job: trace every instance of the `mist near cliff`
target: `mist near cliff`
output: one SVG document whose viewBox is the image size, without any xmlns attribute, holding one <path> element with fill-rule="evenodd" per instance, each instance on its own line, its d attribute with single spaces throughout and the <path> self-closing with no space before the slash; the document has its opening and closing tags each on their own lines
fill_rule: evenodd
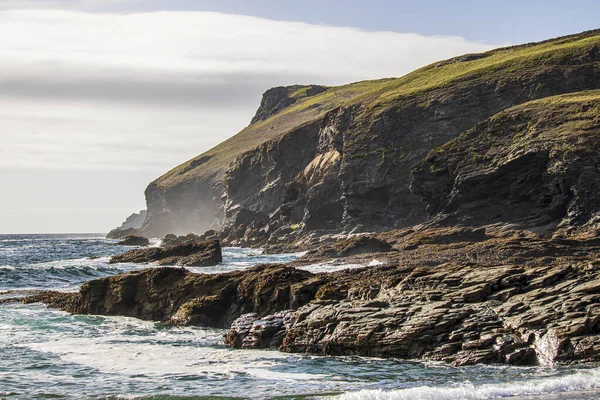
<svg viewBox="0 0 600 400">
<path fill-rule="evenodd" d="M 30 232 L 105 231 L 121 223 L 123 217 L 144 207 L 142 192 L 149 182 L 169 169 L 221 142 L 248 124 L 259 103 L 262 92 L 272 86 L 309 83 L 336 85 L 360 80 L 399 76 L 434 61 L 465 53 L 484 51 L 492 46 L 455 37 L 425 36 L 409 33 L 373 32 L 356 29 L 267 20 L 253 17 L 207 12 L 153 12 L 126 14 L 100 14 L 59 10 L 4 10 L 0 11 L 0 111 L 1 135 L 0 180 L 4 194 L 0 200 L 0 225 L 3 233 Z M 45 183 L 51 193 L 39 192 Z"/>
</svg>

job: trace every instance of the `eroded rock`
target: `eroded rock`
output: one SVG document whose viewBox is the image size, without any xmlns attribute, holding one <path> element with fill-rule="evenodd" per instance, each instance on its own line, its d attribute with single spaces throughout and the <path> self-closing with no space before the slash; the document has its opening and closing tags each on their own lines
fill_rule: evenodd
<svg viewBox="0 0 600 400">
<path fill-rule="evenodd" d="M 122 241 L 118 242 L 117 245 L 128 246 L 147 246 L 150 244 L 149 239 L 141 236 L 131 235 L 132 234 L 125 236 Z"/>
<path fill-rule="evenodd" d="M 173 246 L 138 249 L 131 250 L 123 254 L 111 257 L 110 263 L 126 262 L 137 263 L 145 263 L 156 262 L 160 265 L 199 266 L 213 266 L 222 261 L 222 254 L 220 244 L 218 240 L 214 240 L 201 243 L 191 242 Z"/>
</svg>

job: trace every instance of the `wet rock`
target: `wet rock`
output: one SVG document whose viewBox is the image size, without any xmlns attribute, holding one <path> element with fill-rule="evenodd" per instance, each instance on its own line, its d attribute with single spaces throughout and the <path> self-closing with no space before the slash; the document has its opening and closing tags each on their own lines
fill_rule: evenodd
<svg viewBox="0 0 600 400">
<path fill-rule="evenodd" d="M 518 365 L 550 365 L 600 361 L 600 296 L 594 284 L 600 279 L 600 244 L 588 241 L 566 241 L 535 237 L 521 231 L 510 232 L 504 227 L 490 226 L 485 228 L 485 240 L 478 235 L 472 239 L 447 243 L 442 237 L 452 234 L 452 229 L 433 227 L 385 233 L 385 241 L 396 248 L 429 237 L 413 250 L 386 252 L 387 262 L 377 266 L 314 274 L 285 265 L 260 266 L 243 271 L 215 275 L 193 274 L 183 269 L 157 268 L 96 280 L 83 285 L 80 293 L 71 294 L 47 292 L 30 297 L 24 301 L 40 301 L 71 312 L 111 315 L 125 315 L 177 324 L 231 327 L 225 339 L 226 345 L 243 348 L 276 348 L 290 352 L 333 355 L 358 355 L 444 361 L 459 366 L 480 363 L 502 363 Z M 363 255 L 354 255 L 340 260 L 356 260 Z"/>
<path fill-rule="evenodd" d="M 116 228 L 108 233 L 106 237 L 106 238 L 111 239 L 120 239 L 125 237 L 129 235 L 136 235 L 138 231 L 134 228 L 127 228 L 123 229 L 119 228 Z"/>
<path fill-rule="evenodd" d="M 110 263 L 126 262 L 137 263 L 143 263 L 158 262 L 159 265 L 200 266 L 213 266 L 222 261 L 222 256 L 221 247 L 218 240 L 208 241 L 209 242 L 198 243 L 192 242 L 173 246 L 138 249 L 131 250 L 123 254 L 111 257 Z"/>
<path fill-rule="evenodd" d="M 295 312 L 291 310 L 286 310 L 261 318 L 255 313 L 246 314 L 241 316 L 234 321 L 225 337 L 225 344 L 231 347 L 260 349 L 269 348 L 279 348 L 288 330 L 291 326 L 295 317 Z"/>
<path fill-rule="evenodd" d="M 376 237 L 367 235 L 355 236 L 339 241 L 323 245 L 315 249 L 308 252 L 297 260 L 295 264 L 308 264 L 336 258 L 349 257 L 365 254 L 378 253 L 384 253 L 391 252 L 393 249 L 391 245 L 385 241 Z"/>
<path fill-rule="evenodd" d="M 141 236 L 132 235 L 128 235 L 124 237 L 122 241 L 118 242 L 117 245 L 128 246 L 147 246 L 150 244 L 149 239 Z"/>
<path fill-rule="evenodd" d="M 81 314 L 114 315 L 128 316 L 180 325 L 198 325 L 222 328 L 229 327 L 234 320 L 243 314 L 254 313 L 261 317 L 290 309 L 296 309 L 313 299 L 316 290 L 314 284 L 319 278 L 308 272 L 281 265 L 262 265 L 245 270 L 222 274 L 196 274 L 181 268 L 166 267 L 152 268 L 95 280 L 84 284 L 78 293 L 45 292 L 23 299 L 26 303 L 39 302 L 73 313 Z"/>
</svg>

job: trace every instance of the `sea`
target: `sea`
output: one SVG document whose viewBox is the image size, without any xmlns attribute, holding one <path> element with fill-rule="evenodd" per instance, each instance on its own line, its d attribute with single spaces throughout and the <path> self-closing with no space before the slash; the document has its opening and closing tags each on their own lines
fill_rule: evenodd
<svg viewBox="0 0 600 400">
<path fill-rule="evenodd" d="M 164 400 L 187 399 L 313 399 L 362 400 L 526 399 L 600 399 L 600 365 L 573 367 L 516 367 L 500 365 L 463 367 L 458 368 L 442 363 L 359 357 L 330 357 L 283 353 L 276 351 L 229 349 L 223 345 L 224 330 L 199 327 L 177 327 L 130 318 L 70 314 L 38 304 L 7 303 L 0 305 L 0 399 L 141 399 Z M 85 281 L 149 267 L 130 264 L 108 264 L 110 256 L 129 250 L 98 234 L 71 235 L 0 235 L 0 298 L 24 295 L 30 290 L 45 289 L 75 292 Z M 189 268 L 196 273 L 218 273 L 248 268 L 259 263 L 279 263 L 295 259 L 299 254 L 265 255 L 255 249 L 225 248 L 223 264 L 208 268 Z M 311 271 L 322 271 L 334 268 L 329 265 L 306 266 Z"/>
</svg>

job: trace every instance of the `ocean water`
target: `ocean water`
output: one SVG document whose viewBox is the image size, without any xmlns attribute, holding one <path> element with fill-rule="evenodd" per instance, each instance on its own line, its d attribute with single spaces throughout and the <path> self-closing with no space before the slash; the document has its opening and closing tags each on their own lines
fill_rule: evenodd
<svg viewBox="0 0 600 400">
<path fill-rule="evenodd" d="M 443 364 L 355 357 L 320 357 L 280 353 L 276 351 L 252 351 L 227 349 L 222 343 L 224 331 L 197 327 L 172 327 L 157 323 L 121 317 L 75 316 L 39 305 L 0 304 L 0 399 L 336 399 L 340 400 L 547 399 L 600 399 L 600 367 L 557 368 L 482 366 L 458 368 Z M 0 297 L 12 296 L 33 289 L 77 290 L 82 283 L 92 279 L 146 267 L 129 264 L 108 264 L 109 256 L 128 250 L 99 235 L 0 235 Z M 290 261 L 297 254 L 262 256 L 258 250 L 225 248 L 223 264 L 210 268 L 190 268 L 195 272 L 214 273 L 247 268 L 258 263 Z M 322 271 L 332 267 L 325 264 L 306 267 L 314 271 Z"/>
</svg>

